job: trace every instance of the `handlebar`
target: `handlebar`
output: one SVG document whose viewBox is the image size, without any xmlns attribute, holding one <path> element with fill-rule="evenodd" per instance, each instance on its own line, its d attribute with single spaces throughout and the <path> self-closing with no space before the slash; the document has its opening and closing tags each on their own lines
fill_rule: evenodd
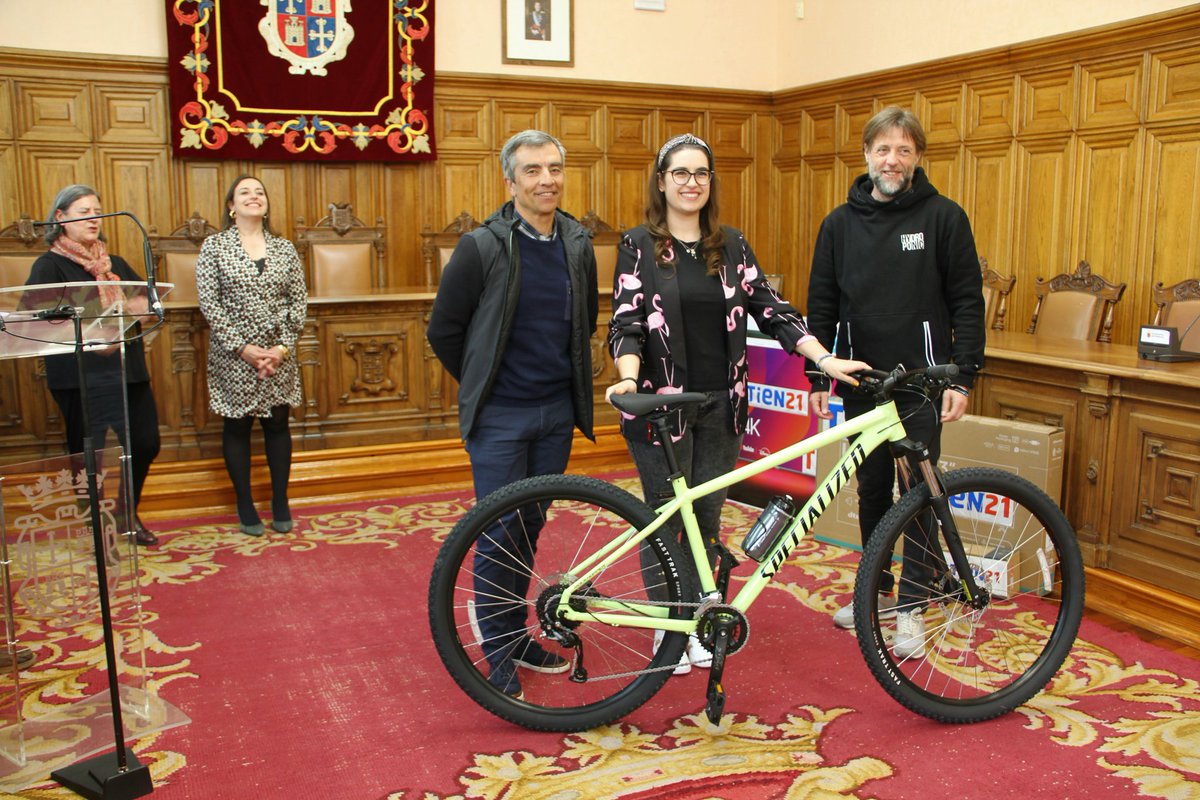
<svg viewBox="0 0 1200 800">
<path fill-rule="evenodd" d="M 860 371 L 853 374 L 860 382 L 854 391 L 874 395 L 879 402 L 889 401 L 897 388 L 915 386 L 927 397 L 931 390 L 944 389 L 950 385 L 951 379 L 961 373 L 957 364 L 935 365 L 908 370 L 901 364 L 889 372 L 875 369 Z"/>
</svg>

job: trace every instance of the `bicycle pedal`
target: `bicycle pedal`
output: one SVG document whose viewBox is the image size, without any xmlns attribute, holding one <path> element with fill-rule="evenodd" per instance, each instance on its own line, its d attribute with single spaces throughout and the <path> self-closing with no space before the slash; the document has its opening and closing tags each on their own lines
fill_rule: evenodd
<svg viewBox="0 0 1200 800">
<path fill-rule="evenodd" d="M 726 700 L 723 686 L 716 680 L 710 682 L 705 710 L 706 718 L 714 725 L 718 725 L 722 718 Z"/>
</svg>

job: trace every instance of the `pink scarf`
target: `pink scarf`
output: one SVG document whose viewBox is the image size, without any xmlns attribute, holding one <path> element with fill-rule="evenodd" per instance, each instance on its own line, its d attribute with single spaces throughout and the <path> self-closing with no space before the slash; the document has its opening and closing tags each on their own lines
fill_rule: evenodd
<svg viewBox="0 0 1200 800">
<path fill-rule="evenodd" d="M 112 264 L 104 242 L 97 240 L 90 249 L 64 235 L 59 236 L 52 245 L 51 251 L 72 260 L 86 269 L 100 284 L 98 291 L 103 305 L 106 309 L 124 298 L 119 287 L 103 285 L 107 281 L 119 281 L 120 279 L 112 270 Z"/>
</svg>

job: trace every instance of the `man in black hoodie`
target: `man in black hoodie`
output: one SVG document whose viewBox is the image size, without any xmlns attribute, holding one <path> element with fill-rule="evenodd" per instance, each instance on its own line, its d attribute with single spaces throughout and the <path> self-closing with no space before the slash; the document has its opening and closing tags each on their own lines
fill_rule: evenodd
<svg viewBox="0 0 1200 800">
<path fill-rule="evenodd" d="M 890 106 L 872 118 L 863 129 L 863 152 L 869 172 L 855 179 L 846 201 L 823 220 L 815 247 L 808 296 L 808 329 L 823 345 L 842 358 L 860 359 L 879 369 L 954 363 L 961 369 L 955 385 L 930 405 L 921 398 L 897 394 L 899 410 L 910 438 L 926 443 L 934 461 L 939 457 L 941 424 L 962 418 L 974 379 L 984 360 L 985 331 L 981 273 L 969 220 L 961 207 L 939 194 L 918 165 L 927 144 L 922 125 L 910 111 Z M 922 543 L 906 539 L 904 565 L 898 597 L 880 596 L 881 617 L 896 614 L 897 634 L 892 648 L 899 658 L 918 657 L 924 652 L 924 616 L 928 578 Z M 859 524 L 863 544 L 894 501 L 895 464 L 886 448 L 877 449 L 859 469 Z M 819 416 L 829 416 L 829 380 L 822 375 L 814 380 L 811 402 Z M 839 388 L 848 418 L 870 411 L 872 401 Z M 852 605 L 834 614 L 835 625 L 853 628 Z M 889 588 L 893 578 L 886 576 L 884 586 Z"/>
</svg>

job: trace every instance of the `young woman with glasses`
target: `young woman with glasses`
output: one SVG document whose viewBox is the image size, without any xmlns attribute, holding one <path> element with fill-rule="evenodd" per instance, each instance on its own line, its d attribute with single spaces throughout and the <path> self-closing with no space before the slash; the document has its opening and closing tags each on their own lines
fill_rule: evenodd
<svg viewBox="0 0 1200 800">
<path fill-rule="evenodd" d="M 609 328 L 609 345 L 620 379 L 606 390 L 606 397 L 637 391 L 658 393 L 701 392 L 708 394 L 706 402 L 675 413 L 670 425 L 677 457 L 690 485 L 698 485 L 735 467 L 748 414 L 746 339 L 747 316 L 753 316 L 760 331 L 776 339 L 789 352 L 810 358 L 831 378 L 853 382 L 848 373 L 867 368 L 866 363 L 833 357 L 808 331 L 801 314 L 771 286 L 741 230 L 719 224 L 718 179 L 710 146 L 692 134 L 684 134 L 668 140 L 660 150 L 649 182 L 645 224 L 629 231 L 623 240 L 614 277 L 613 316 Z M 670 492 L 667 465 L 647 422 L 622 416 L 621 429 L 640 475 L 644 499 L 651 505 Z M 725 492 L 718 492 L 696 502 L 695 511 L 714 564 Z M 710 667 L 712 657 L 693 637 L 675 672 L 680 675 L 695 666 Z"/>
</svg>

